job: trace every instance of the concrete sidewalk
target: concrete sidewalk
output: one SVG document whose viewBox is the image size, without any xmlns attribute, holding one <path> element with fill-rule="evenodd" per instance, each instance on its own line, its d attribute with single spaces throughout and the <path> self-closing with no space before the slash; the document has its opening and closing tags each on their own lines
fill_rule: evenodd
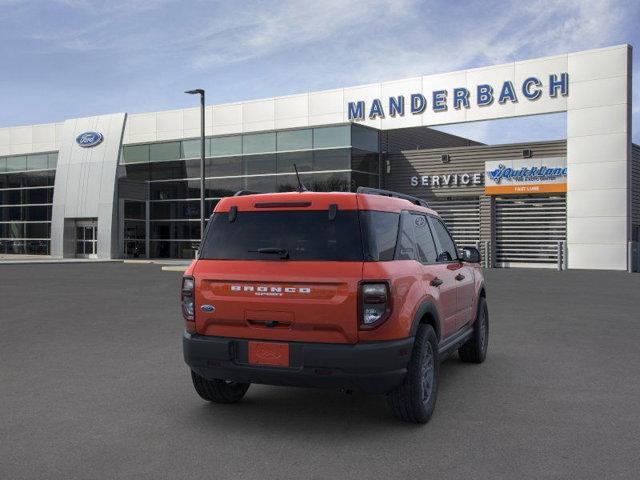
<svg viewBox="0 0 640 480">
<path fill-rule="evenodd" d="M 125 259 L 123 263 L 130 264 L 153 264 L 162 265 L 161 269 L 164 271 L 180 272 L 184 272 L 188 267 L 191 264 L 192 260 L 174 260 L 166 259 L 168 260 L 160 259 Z"/>
<path fill-rule="evenodd" d="M 0 256 L 0 265 L 32 264 L 49 264 L 62 263 L 66 264 L 71 263 L 91 263 L 114 262 L 121 262 L 121 259 L 102 259 L 80 258 L 67 258 L 55 257 L 47 255 L 10 255 L 4 254 Z"/>
<path fill-rule="evenodd" d="M 162 270 L 177 271 L 184 271 L 190 265 L 191 260 L 153 259 L 104 259 L 82 258 L 67 258 L 55 257 L 47 255 L 10 255 L 4 254 L 0 256 L 0 265 L 37 264 L 61 264 L 84 263 L 103 263 L 110 262 L 130 264 L 154 264 L 163 266 Z"/>
</svg>

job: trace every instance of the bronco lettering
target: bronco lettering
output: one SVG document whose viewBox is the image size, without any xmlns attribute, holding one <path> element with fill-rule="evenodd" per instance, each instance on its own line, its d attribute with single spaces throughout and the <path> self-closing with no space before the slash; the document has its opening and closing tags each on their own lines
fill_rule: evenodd
<svg viewBox="0 0 640 480">
<path fill-rule="evenodd" d="M 236 292 L 244 291 L 245 292 L 254 292 L 262 294 L 268 293 L 275 294 L 280 294 L 284 291 L 286 293 L 298 293 L 307 294 L 311 293 L 311 289 L 307 287 L 302 287 L 298 288 L 294 287 L 270 286 L 263 286 L 265 285 L 257 286 L 247 285 L 243 286 L 239 285 L 231 285 L 229 290 Z"/>
</svg>

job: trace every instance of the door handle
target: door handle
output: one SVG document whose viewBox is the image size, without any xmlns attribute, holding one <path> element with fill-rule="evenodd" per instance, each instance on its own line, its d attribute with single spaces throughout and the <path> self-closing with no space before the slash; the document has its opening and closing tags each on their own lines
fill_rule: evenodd
<svg viewBox="0 0 640 480">
<path fill-rule="evenodd" d="M 443 284 L 443 281 L 437 277 L 432 280 L 431 279 L 430 285 L 436 287 L 438 287 Z"/>
<path fill-rule="evenodd" d="M 466 277 L 462 274 L 460 273 L 455 276 L 455 280 L 460 281 L 464 280 L 465 278 Z"/>
</svg>

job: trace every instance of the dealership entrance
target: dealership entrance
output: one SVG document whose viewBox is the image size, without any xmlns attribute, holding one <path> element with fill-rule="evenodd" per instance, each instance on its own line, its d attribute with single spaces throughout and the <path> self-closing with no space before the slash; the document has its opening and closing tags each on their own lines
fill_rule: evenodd
<svg viewBox="0 0 640 480">
<path fill-rule="evenodd" d="M 94 220 L 86 220 L 76 221 L 76 234 L 75 241 L 76 247 L 75 252 L 75 256 L 81 258 L 97 258 L 97 245 L 98 231 L 97 220 L 93 219 Z"/>
</svg>

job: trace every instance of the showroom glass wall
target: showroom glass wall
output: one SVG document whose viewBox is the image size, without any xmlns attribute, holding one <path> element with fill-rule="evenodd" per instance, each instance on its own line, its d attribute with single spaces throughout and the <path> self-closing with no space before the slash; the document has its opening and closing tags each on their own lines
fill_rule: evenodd
<svg viewBox="0 0 640 480">
<path fill-rule="evenodd" d="M 297 184 L 294 169 L 295 163 L 307 188 L 316 191 L 352 191 L 360 185 L 377 187 L 379 183 L 379 143 L 377 130 L 356 125 L 347 124 L 337 126 L 284 130 L 261 133 L 210 137 L 205 140 L 206 211 L 210 213 L 218 200 L 241 190 L 261 192 L 280 192 L 296 190 Z M 199 209 L 200 139 L 124 146 L 121 154 L 120 177 L 129 180 L 144 182 L 148 185 L 148 214 L 146 202 L 124 199 L 124 256 L 130 257 L 173 258 L 192 258 L 200 238 Z"/>
<path fill-rule="evenodd" d="M 0 254 L 22 254 L 45 255 L 50 253 L 50 239 L 53 192 L 57 159 L 57 152 L 0 157 Z"/>
</svg>

